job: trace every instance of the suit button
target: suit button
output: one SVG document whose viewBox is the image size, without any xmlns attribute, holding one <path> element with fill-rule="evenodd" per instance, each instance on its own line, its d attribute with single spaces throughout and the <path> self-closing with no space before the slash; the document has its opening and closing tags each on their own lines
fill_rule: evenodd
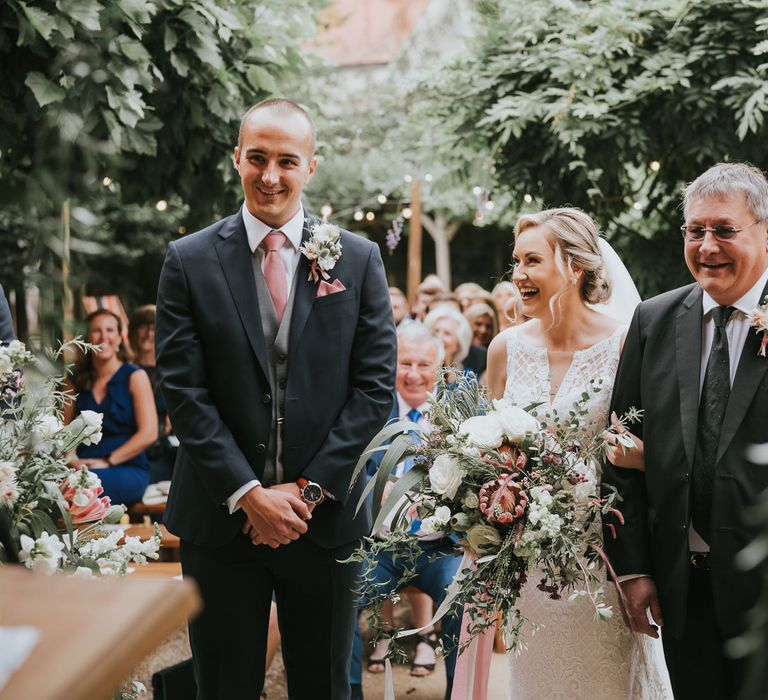
<svg viewBox="0 0 768 700">
<path fill-rule="evenodd" d="M 690 476 L 689 472 L 686 472 L 684 475 L 685 482 L 686 480 L 687 482 L 690 478 Z"/>
<path fill-rule="evenodd" d="M 262 443 L 259 443 L 256 448 L 257 453 L 262 454 L 266 452 L 266 445 Z"/>
<path fill-rule="evenodd" d="M 277 361 L 280 364 L 284 364 L 287 360 L 287 356 L 284 354 L 282 354 L 278 356 Z"/>
<path fill-rule="evenodd" d="M 265 404 L 269 404 L 271 401 L 271 395 L 269 394 L 264 394 L 262 397 L 262 403 Z"/>
<path fill-rule="evenodd" d="M 282 390 L 283 389 L 285 388 L 287 383 L 286 379 L 281 379 L 279 382 L 279 386 Z"/>
</svg>

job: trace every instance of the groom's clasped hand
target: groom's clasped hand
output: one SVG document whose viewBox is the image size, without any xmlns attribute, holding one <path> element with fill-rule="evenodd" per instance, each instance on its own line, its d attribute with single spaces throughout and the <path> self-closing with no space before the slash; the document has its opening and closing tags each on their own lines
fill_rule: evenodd
<svg viewBox="0 0 768 700">
<path fill-rule="evenodd" d="M 247 516 L 242 532 L 250 538 L 254 545 L 264 544 L 274 549 L 297 539 L 309 529 L 306 522 L 311 519 L 314 506 L 307 504 L 301 499 L 298 487 L 294 482 L 284 484 L 277 484 L 267 488 L 259 486 L 246 493 L 238 503 Z"/>
</svg>

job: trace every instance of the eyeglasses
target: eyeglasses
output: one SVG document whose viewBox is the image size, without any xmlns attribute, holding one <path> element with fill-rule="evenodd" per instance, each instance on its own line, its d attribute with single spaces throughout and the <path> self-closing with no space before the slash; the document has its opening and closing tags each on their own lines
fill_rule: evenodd
<svg viewBox="0 0 768 700">
<path fill-rule="evenodd" d="M 705 237 L 707 232 L 711 232 L 718 241 L 725 242 L 732 240 L 736 235 L 746 228 L 753 225 L 761 222 L 763 220 L 757 220 L 743 227 L 723 226 L 709 227 L 705 227 L 698 225 L 691 226 L 684 224 L 680 227 L 683 237 L 686 241 L 693 241 L 697 242 L 702 241 Z"/>
</svg>

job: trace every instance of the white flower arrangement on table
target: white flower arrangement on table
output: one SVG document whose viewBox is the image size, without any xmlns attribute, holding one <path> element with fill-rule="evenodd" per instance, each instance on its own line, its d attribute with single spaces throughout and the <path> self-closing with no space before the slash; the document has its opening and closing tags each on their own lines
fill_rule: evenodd
<svg viewBox="0 0 768 700">
<path fill-rule="evenodd" d="M 342 249 L 341 236 L 338 226 L 325 222 L 312 225 L 309 239 L 301 245 L 299 250 L 311 263 L 308 281 L 316 282 L 322 277 L 325 281 L 331 277 L 327 272 L 334 268 L 336 263 L 340 258 Z"/>
<path fill-rule="evenodd" d="M 603 602 L 604 579 L 599 570 L 605 561 L 599 524 L 600 513 L 615 512 L 615 494 L 601 499 L 597 474 L 606 443 L 602 435 L 584 438 L 585 403 L 591 396 L 586 390 L 567 416 L 547 415 L 548 429 L 536 415 L 535 405 L 524 409 L 505 400 L 488 401 L 475 378 L 458 373 L 453 384 L 441 377 L 426 416 L 433 429 L 427 434 L 414 423 L 402 420 L 388 425 L 372 440 L 356 467 L 355 479 L 375 451 L 384 453 L 377 473 L 367 485 L 358 507 L 373 493 L 374 533 L 396 507 L 389 536 L 383 540 L 371 538 L 351 557 L 369 571 L 382 550 L 413 563 L 419 554 L 418 535 L 441 532 L 459 542 L 466 556 L 452 587 L 452 609 L 463 605 L 470 615 L 470 638 L 495 624 L 497 610 L 503 615 L 507 649 L 517 649 L 522 627 L 527 623 L 517 607 L 518 594 L 531 575 L 539 576 L 538 587 L 553 598 L 587 596 L 594 605 L 597 619 L 612 617 L 612 609 Z M 388 596 L 370 584 L 365 573 L 360 593 L 374 613 L 371 623 L 377 636 L 397 637 L 398 631 L 385 631 L 379 609 Z M 395 465 L 407 457 L 414 457 L 414 466 L 393 484 L 383 505 L 382 497 Z M 410 534 L 406 514 L 416 508 L 422 529 Z M 619 422 L 622 427 L 639 417 L 633 410 Z M 390 643 L 390 658 L 402 657 L 402 649 Z M 399 583 L 405 585 L 416 572 L 412 569 Z M 590 391 L 600 391 L 599 383 L 591 385 Z"/>
<path fill-rule="evenodd" d="M 762 334 L 761 344 L 758 353 L 761 357 L 766 357 L 766 350 L 768 347 L 768 296 L 766 296 L 762 304 L 758 304 L 751 317 L 751 325 L 755 328 L 757 332 Z"/>
<path fill-rule="evenodd" d="M 19 341 L 0 349 L 0 511 L 18 551 L 18 558 L 27 568 L 47 574 L 63 571 L 79 576 L 126 574 L 129 563 L 142 564 L 159 557 L 160 533 L 156 527 L 155 536 L 144 542 L 133 537 L 123 538 L 123 531 L 108 532 L 104 526 L 118 522 L 126 510 L 122 505 L 113 506 L 103 492 L 99 478 L 85 468 L 73 470 L 67 465 L 67 454 L 81 444 L 97 444 L 101 439 L 102 414 L 85 410 L 65 427 L 61 420 L 64 402 L 71 399 L 62 391 L 64 376 L 41 371 L 41 366 Z M 58 363 L 73 346 L 89 352 L 92 347 L 76 341 L 63 346 L 50 358 Z M 0 565 L 9 559 L 8 552 L 0 545 Z"/>
</svg>

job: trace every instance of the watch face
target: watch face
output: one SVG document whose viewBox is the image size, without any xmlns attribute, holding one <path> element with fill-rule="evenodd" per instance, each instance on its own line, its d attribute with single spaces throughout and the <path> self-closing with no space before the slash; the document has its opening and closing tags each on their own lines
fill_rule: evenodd
<svg viewBox="0 0 768 700">
<path fill-rule="evenodd" d="M 311 503 L 316 503 L 320 501 L 322 497 L 322 491 L 320 486 L 314 483 L 309 482 L 304 488 L 302 493 L 305 500 Z"/>
</svg>

